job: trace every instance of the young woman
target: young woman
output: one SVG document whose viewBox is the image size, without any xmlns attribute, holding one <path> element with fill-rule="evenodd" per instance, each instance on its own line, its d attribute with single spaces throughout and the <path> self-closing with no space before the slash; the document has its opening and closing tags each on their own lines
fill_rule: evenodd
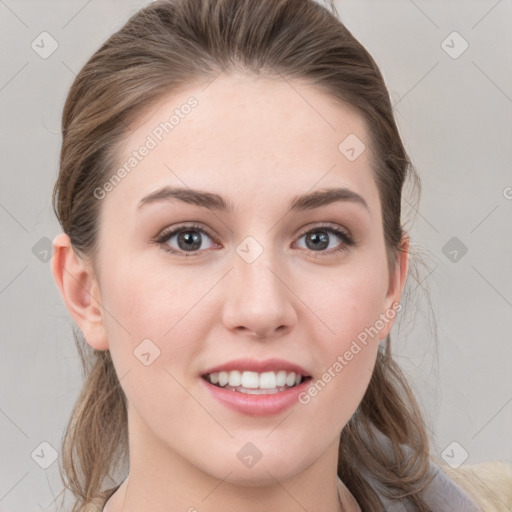
<svg viewBox="0 0 512 512">
<path fill-rule="evenodd" d="M 73 511 L 137 512 L 262 510 L 297 511 L 480 511 L 476 501 L 441 469 L 430 453 L 427 433 L 417 403 L 391 353 L 389 333 L 399 310 L 408 267 L 409 238 L 401 226 L 401 193 L 405 179 L 416 177 L 397 130 L 386 86 L 372 57 L 331 12 L 311 0 L 156 0 L 138 12 L 91 57 L 74 80 L 63 111 L 60 173 L 54 191 L 54 208 L 64 232 L 54 239 L 53 275 L 77 327 L 77 339 L 87 376 L 64 438 L 62 466 L 66 485 L 76 498 Z M 108 488 L 106 480 L 128 458 L 130 467 L 122 481 Z"/>
</svg>

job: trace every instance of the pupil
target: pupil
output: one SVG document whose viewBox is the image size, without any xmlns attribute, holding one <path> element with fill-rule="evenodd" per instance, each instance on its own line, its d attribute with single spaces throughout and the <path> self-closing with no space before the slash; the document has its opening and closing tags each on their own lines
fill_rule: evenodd
<svg viewBox="0 0 512 512">
<path fill-rule="evenodd" d="M 325 249 L 328 245 L 328 238 L 326 233 L 324 232 L 320 232 L 320 234 L 315 233 L 309 236 L 311 237 L 307 237 L 306 242 L 308 246 L 308 248 L 313 249 L 318 249 L 319 247 L 318 241 L 319 242 L 322 249 Z M 310 247 L 309 241 L 311 240 L 315 241 L 314 242 Z"/>
<path fill-rule="evenodd" d="M 191 231 L 186 231 L 179 235 L 178 239 L 178 243 L 180 244 L 180 248 L 183 248 L 180 243 L 180 242 L 184 242 L 185 250 L 197 249 L 201 246 L 200 238 L 197 232 Z"/>
</svg>

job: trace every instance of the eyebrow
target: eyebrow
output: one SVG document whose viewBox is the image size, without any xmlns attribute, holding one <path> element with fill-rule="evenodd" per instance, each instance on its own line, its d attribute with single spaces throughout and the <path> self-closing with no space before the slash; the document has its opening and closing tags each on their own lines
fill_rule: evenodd
<svg viewBox="0 0 512 512">
<path fill-rule="evenodd" d="M 185 203 L 192 204 L 211 210 L 222 212 L 231 213 L 235 212 L 235 207 L 234 203 L 227 201 L 221 196 L 215 193 L 208 192 L 186 188 L 176 188 L 165 186 L 146 196 L 139 203 L 138 208 L 156 202 L 178 200 Z M 337 202 L 349 202 L 359 204 L 368 210 L 368 205 L 362 196 L 347 188 L 343 187 L 320 190 L 299 195 L 293 197 L 288 205 L 288 209 L 292 211 L 301 211 L 315 209 Z"/>
</svg>

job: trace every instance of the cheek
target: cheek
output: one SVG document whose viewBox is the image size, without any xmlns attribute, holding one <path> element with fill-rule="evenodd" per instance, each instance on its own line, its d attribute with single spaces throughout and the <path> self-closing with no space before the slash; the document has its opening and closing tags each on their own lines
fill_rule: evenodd
<svg viewBox="0 0 512 512">
<path fill-rule="evenodd" d="M 201 315 L 205 315 L 200 300 L 214 283 L 193 281 L 190 274 L 177 271 L 172 273 L 142 265 L 142 263 L 122 266 L 111 265 L 109 273 L 102 286 L 102 297 L 105 310 L 105 323 L 112 357 L 117 374 L 129 402 L 142 418 L 151 423 L 150 428 L 155 431 L 161 428 L 177 428 L 185 418 L 197 416 L 197 405 L 185 392 L 197 377 L 191 369 L 191 363 L 201 348 Z"/>
<path fill-rule="evenodd" d="M 372 265 L 362 264 L 340 269 L 339 273 L 328 280 L 323 280 L 322 299 L 319 298 L 320 292 L 310 293 L 308 298 L 316 317 L 313 329 L 316 342 L 315 351 L 318 357 L 321 381 L 317 387 L 319 393 L 324 385 L 330 389 L 324 394 L 323 406 L 341 392 L 344 397 L 343 411 L 349 411 L 352 406 L 356 408 L 367 386 L 373 370 L 382 330 L 393 318 L 382 320 L 384 311 L 386 293 L 388 288 L 387 269 L 385 262 L 374 261 Z M 313 290 L 311 284 L 306 281 L 304 290 Z"/>
<path fill-rule="evenodd" d="M 358 407 L 366 391 L 373 372 L 379 345 L 379 320 L 382 310 L 384 293 L 380 284 L 372 280 L 372 275 L 367 273 L 367 279 L 361 280 L 354 276 L 345 279 L 344 283 L 329 288 L 330 302 L 314 312 L 325 322 L 317 322 L 320 327 L 315 328 L 316 338 L 315 350 L 318 362 L 318 373 L 313 379 L 311 384 L 299 398 L 313 430 L 323 431 L 333 438 L 339 433 L 339 429 L 347 423 Z"/>
<path fill-rule="evenodd" d="M 372 328 L 378 323 L 377 327 L 381 329 L 381 324 L 377 322 L 380 316 L 384 311 L 386 294 L 388 289 L 387 267 L 379 261 L 375 261 L 370 265 L 354 265 L 340 268 L 338 272 L 333 272 L 328 279 L 313 279 L 310 283 L 308 277 L 304 277 L 305 302 L 311 304 L 311 308 L 320 321 L 317 339 L 325 343 L 326 352 L 341 351 L 362 333 L 370 331 L 369 339 L 375 338 L 374 342 L 381 340 Z"/>
<path fill-rule="evenodd" d="M 123 374 L 134 368 L 139 370 L 142 363 L 152 361 L 148 366 L 152 371 L 163 370 L 164 378 L 169 378 L 166 369 L 182 382 L 188 378 L 186 374 L 191 362 L 200 349 L 200 340 L 204 338 L 202 329 L 206 328 L 201 321 L 205 313 L 205 296 L 215 284 L 214 276 L 204 276 L 203 280 L 183 269 L 177 268 L 171 272 L 168 268 L 146 265 L 139 261 L 135 265 L 125 261 L 123 266 L 108 264 L 116 259 L 112 258 L 104 266 L 105 271 L 102 286 L 102 297 L 105 314 L 105 323 L 111 352 L 119 374 Z"/>
<path fill-rule="evenodd" d="M 192 318 L 196 321 L 194 310 L 208 291 L 215 283 L 214 276 L 200 278 L 188 269 L 178 267 L 171 269 L 166 265 L 154 266 L 140 258 L 132 262 L 127 258 L 122 265 L 112 265 L 106 281 L 102 286 L 102 300 L 107 310 L 111 313 L 110 317 L 116 317 L 113 325 L 112 318 L 107 322 L 115 329 L 115 323 L 122 323 L 126 330 L 134 335 L 148 337 L 153 336 L 163 342 L 172 336 L 175 331 L 183 329 L 185 324 L 190 324 Z"/>
</svg>

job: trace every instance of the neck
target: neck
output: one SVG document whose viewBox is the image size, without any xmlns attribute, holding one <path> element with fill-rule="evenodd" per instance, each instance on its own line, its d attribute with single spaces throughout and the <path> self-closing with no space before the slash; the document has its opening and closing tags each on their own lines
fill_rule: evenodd
<svg viewBox="0 0 512 512">
<path fill-rule="evenodd" d="M 339 437 L 332 441 L 321 457 L 297 473 L 288 473 L 285 479 L 276 467 L 270 471 L 266 468 L 255 466 L 249 470 L 251 478 L 237 476 L 234 471 L 227 471 L 223 478 L 215 477 L 174 452 L 170 452 L 168 447 L 160 445 L 147 431 L 142 435 L 131 435 L 130 440 L 130 468 L 129 475 L 104 508 L 104 512 L 167 512 L 171 510 L 181 510 L 191 512 L 240 512 L 259 512 L 263 510 L 278 510 L 282 512 L 345 512 L 352 510 L 349 493 L 336 476 Z"/>
<path fill-rule="evenodd" d="M 192 460 L 179 454 L 151 432 L 140 418 L 129 409 L 128 414 L 129 432 L 129 456 L 130 464 L 129 475 L 104 507 L 104 512 L 167 512 L 171 510 L 181 510 L 189 512 L 240 512 L 259 512 L 263 510 L 278 510 L 282 512 L 350 512 L 357 509 L 349 492 L 337 478 L 337 468 L 339 436 L 333 438 L 319 458 L 309 455 L 311 460 L 301 460 L 298 456 L 293 464 L 299 468 L 293 472 L 291 462 L 287 464 L 273 456 L 280 448 L 267 446 L 270 457 L 264 457 L 250 469 L 245 468 L 236 457 L 231 465 L 225 460 Z M 307 454 L 307 445 L 303 453 Z"/>
</svg>

